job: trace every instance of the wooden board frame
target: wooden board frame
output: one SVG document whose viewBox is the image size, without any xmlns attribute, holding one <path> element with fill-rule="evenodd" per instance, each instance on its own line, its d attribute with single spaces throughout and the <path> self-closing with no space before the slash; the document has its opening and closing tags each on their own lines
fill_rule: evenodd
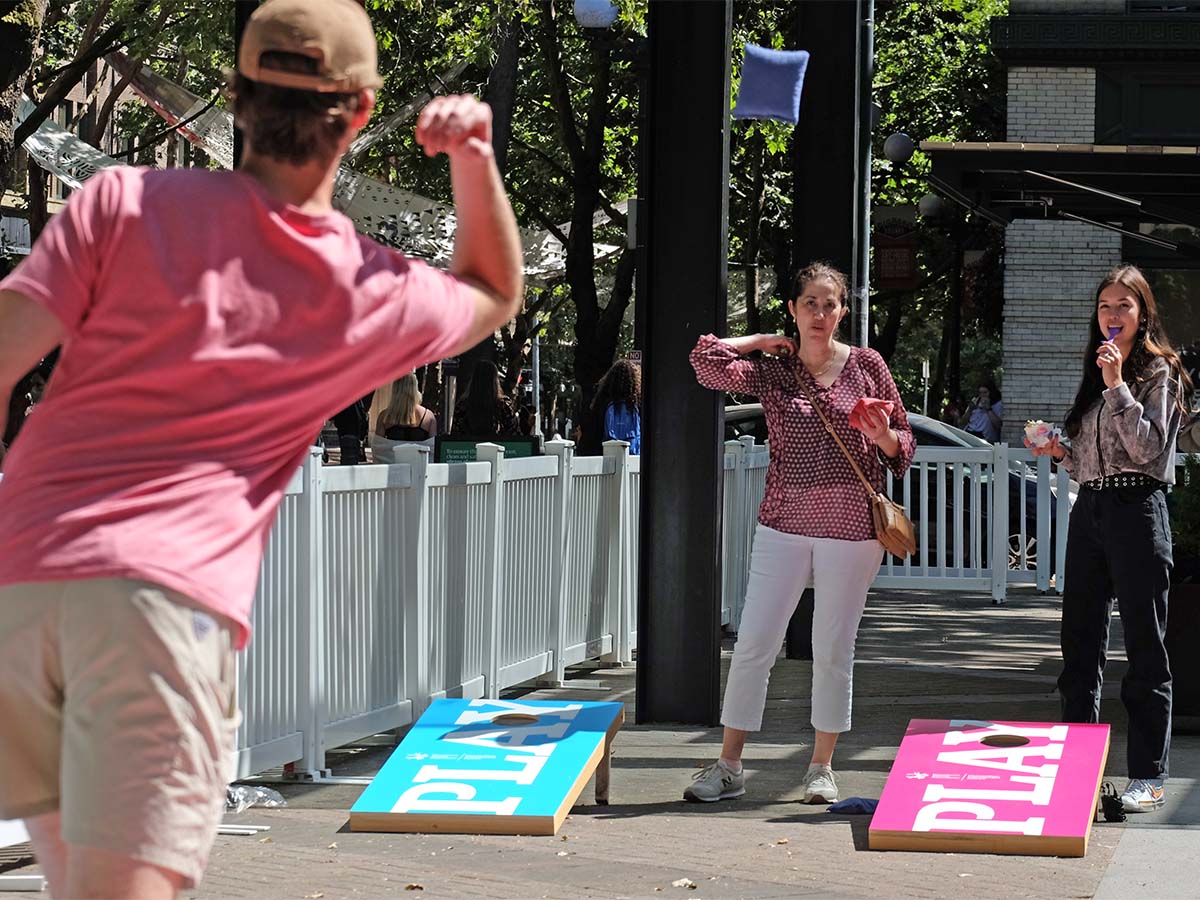
<svg viewBox="0 0 1200 900">
<path fill-rule="evenodd" d="M 548 814 L 501 814 L 378 811 L 362 808 L 367 791 L 351 811 L 349 825 L 352 831 L 407 833 L 501 834 L 547 836 L 556 834 L 591 778 L 595 775 L 596 803 L 607 805 L 612 744 L 624 721 L 624 704 L 571 701 L 515 701 L 526 707 L 562 708 L 569 705 L 579 708 L 611 707 L 612 719 L 604 733 L 593 732 L 597 737 L 554 809 Z M 406 736 L 377 777 L 383 776 L 388 769 L 402 766 L 416 744 Z M 500 701 L 478 700 L 472 701 L 439 700 L 427 710 L 426 715 L 439 704 L 455 704 L 466 708 L 466 704 L 485 706 Z M 422 723 L 418 720 L 413 731 Z"/>
<path fill-rule="evenodd" d="M 1086 854 L 1110 745 L 1108 725 L 1068 725 L 1061 723 L 1018 723 L 963 719 L 911 721 L 869 830 L 869 849 L 1079 857 Z M 1028 791 L 1030 796 L 1042 794 L 1025 812 L 1042 814 L 1023 821 L 1040 823 L 1035 834 L 986 828 L 994 813 L 991 806 L 973 801 L 973 797 L 1010 805 L 1002 816 L 1024 815 L 1012 809 L 1013 800 L 989 799 Z M 927 821 L 919 826 L 923 808 L 944 806 L 951 812 L 978 817 L 961 819 L 932 817 L 936 830 Z M 958 778 L 998 779 L 993 770 L 1017 772 L 1015 784 L 954 781 Z M 1009 734 L 1031 736 L 1023 744 L 987 743 L 981 737 L 998 739 Z M 1008 747 L 1019 761 L 1009 770 L 998 763 Z M 1054 760 L 1037 766 L 1024 765 L 1027 758 Z M 1008 830 L 1022 822 L 1001 820 L 995 822 Z M 962 830 L 946 830 L 955 820 L 964 822 Z M 923 806 L 913 803 L 914 796 L 921 791 Z M 937 735 L 945 733 L 944 746 L 938 747 Z M 1070 777 L 1059 779 L 1070 765 Z"/>
</svg>

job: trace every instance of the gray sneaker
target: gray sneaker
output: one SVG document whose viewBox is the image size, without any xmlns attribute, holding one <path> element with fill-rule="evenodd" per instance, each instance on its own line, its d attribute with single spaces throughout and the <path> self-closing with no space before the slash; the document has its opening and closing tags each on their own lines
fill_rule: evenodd
<svg viewBox="0 0 1200 900">
<path fill-rule="evenodd" d="M 813 764 L 805 775 L 805 788 L 803 798 L 804 803 L 809 804 L 834 803 L 838 801 L 838 789 L 834 774 L 830 766 Z"/>
<path fill-rule="evenodd" d="M 744 769 L 736 773 L 729 769 L 724 762 L 717 760 L 693 776 L 692 784 L 686 789 L 683 796 L 685 800 L 696 802 L 712 802 L 737 797 L 745 794 L 745 776 Z"/>
</svg>

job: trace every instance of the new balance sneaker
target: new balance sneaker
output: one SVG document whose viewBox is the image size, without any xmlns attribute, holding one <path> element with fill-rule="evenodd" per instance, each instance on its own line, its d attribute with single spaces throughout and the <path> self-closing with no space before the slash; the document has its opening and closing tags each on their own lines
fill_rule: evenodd
<svg viewBox="0 0 1200 900">
<path fill-rule="evenodd" d="M 1122 807 L 1126 812 L 1135 813 L 1152 811 L 1162 806 L 1164 799 L 1163 779 L 1132 779 L 1120 797 Z"/>
<path fill-rule="evenodd" d="M 838 801 L 838 790 L 834 773 L 829 765 L 812 764 L 805 776 L 805 786 L 803 798 L 803 802 L 807 804 L 834 803 Z"/>
<path fill-rule="evenodd" d="M 745 778 L 744 769 L 735 773 L 723 761 L 719 760 L 709 765 L 693 776 L 692 784 L 684 791 L 684 800 L 698 802 L 710 802 L 737 797 L 745 794 Z"/>
</svg>

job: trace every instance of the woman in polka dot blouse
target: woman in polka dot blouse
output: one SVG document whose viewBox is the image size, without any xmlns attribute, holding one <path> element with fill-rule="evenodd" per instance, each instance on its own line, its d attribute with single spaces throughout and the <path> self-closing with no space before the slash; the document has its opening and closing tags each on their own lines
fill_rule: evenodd
<svg viewBox="0 0 1200 900">
<path fill-rule="evenodd" d="M 834 802 L 839 798 L 831 763 L 838 735 L 850 729 L 854 646 L 869 587 L 882 561 L 883 549 L 875 537 L 867 495 L 862 484 L 813 409 L 804 388 L 818 403 L 868 479 L 879 489 L 884 485 L 884 466 L 900 477 L 911 464 L 916 442 L 888 366 L 877 352 L 836 341 L 837 327 L 848 312 L 846 276 L 830 266 L 816 262 L 798 273 L 787 308 L 797 324 L 798 340 L 775 334 L 723 339 L 703 335 L 689 357 L 699 380 L 706 387 L 755 395 L 763 404 L 770 440 L 766 493 L 759 512 L 746 597 L 723 705 L 724 742 L 720 759 L 700 772 L 685 793 L 685 799 L 711 801 L 742 795 L 745 791 L 740 759 L 748 733 L 760 729 L 770 670 L 782 644 L 786 627 L 811 576 L 814 583 L 812 722 L 816 735 L 811 763 L 805 777 L 804 802 Z M 849 414 L 862 397 L 890 402 L 890 415 L 876 407 L 851 426 Z"/>
</svg>

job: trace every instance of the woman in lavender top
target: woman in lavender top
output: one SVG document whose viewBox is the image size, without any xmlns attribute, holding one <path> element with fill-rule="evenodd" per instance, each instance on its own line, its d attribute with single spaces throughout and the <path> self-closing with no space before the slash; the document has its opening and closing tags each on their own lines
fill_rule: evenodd
<svg viewBox="0 0 1200 900">
<path fill-rule="evenodd" d="M 1079 390 L 1065 423 L 1069 446 L 1054 439 L 1033 453 L 1054 456 L 1083 486 L 1072 512 L 1068 536 L 1061 630 L 1063 669 L 1058 681 L 1064 722 L 1098 722 L 1103 675 L 1114 595 L 1119 608 L 1129 666 L 1120 692 L 1129 717 L 1127 756 L 1129 783 L 1121 798 L 1127 812 L 1147 812 L 1162 806 L 1168 763 L 1171 723 L 1172 680 L 1164 640 L 1173 546 L 1166 504 L 1166 486 L 1174 482 L 1174 444 L 1191 388 L 1190 379 L 1163 331 L 1152 290 L 1139 269 L 1125 265 L 1110 272 L 1099 285 Z"/>
<path fill-rule="evenodd" d="M 817 263 L 797 274 L 788 308 L 799 332 L 796 340 L 780 335 L 754 335 L 728 339 L 703 335 L 689 357 L 701 384 L 712 389 L 748 393 L 762 401 L 770 438 L 766 491 L 758 516 L 744 610 L 726 688 L 721 722 L 725 726 L 721 758 L 697 774 L 683 796 L 688 800 L 713 801 L 741 795 L 745 790 L 740 757 L 749 733 L 760 729 L 770 670 L 782 644 L 788 622 L 812 576 L 814 585 L 812 723 L 815 733 L 812 759 L 804 780 L 804 802 L 835 802 L 839 795 L 831 763 L 838 736 L 850 728 L 854 644 L 869 587 L 878 570 L 884 552 L 875 535 L 867 495 L 862 484 L 814 410 L 810 397 L 820 404 L 831 425 L 876 489 L 883 488 L 885 467 L 898 477 L 906 472 L 914 453 L 913 435 L 895 384 L 884 360 L 874 350 L 848 346 L 836 340 L 837 327 L 848 311 L 846 277 L 832 267 Z M 850 424 L 850 412 L 863 397 L 890 402 L 890 413 L 868 412 L 855 427 Z M 772 355 L 747 357 L 756 350 Z"/>
</svg>

